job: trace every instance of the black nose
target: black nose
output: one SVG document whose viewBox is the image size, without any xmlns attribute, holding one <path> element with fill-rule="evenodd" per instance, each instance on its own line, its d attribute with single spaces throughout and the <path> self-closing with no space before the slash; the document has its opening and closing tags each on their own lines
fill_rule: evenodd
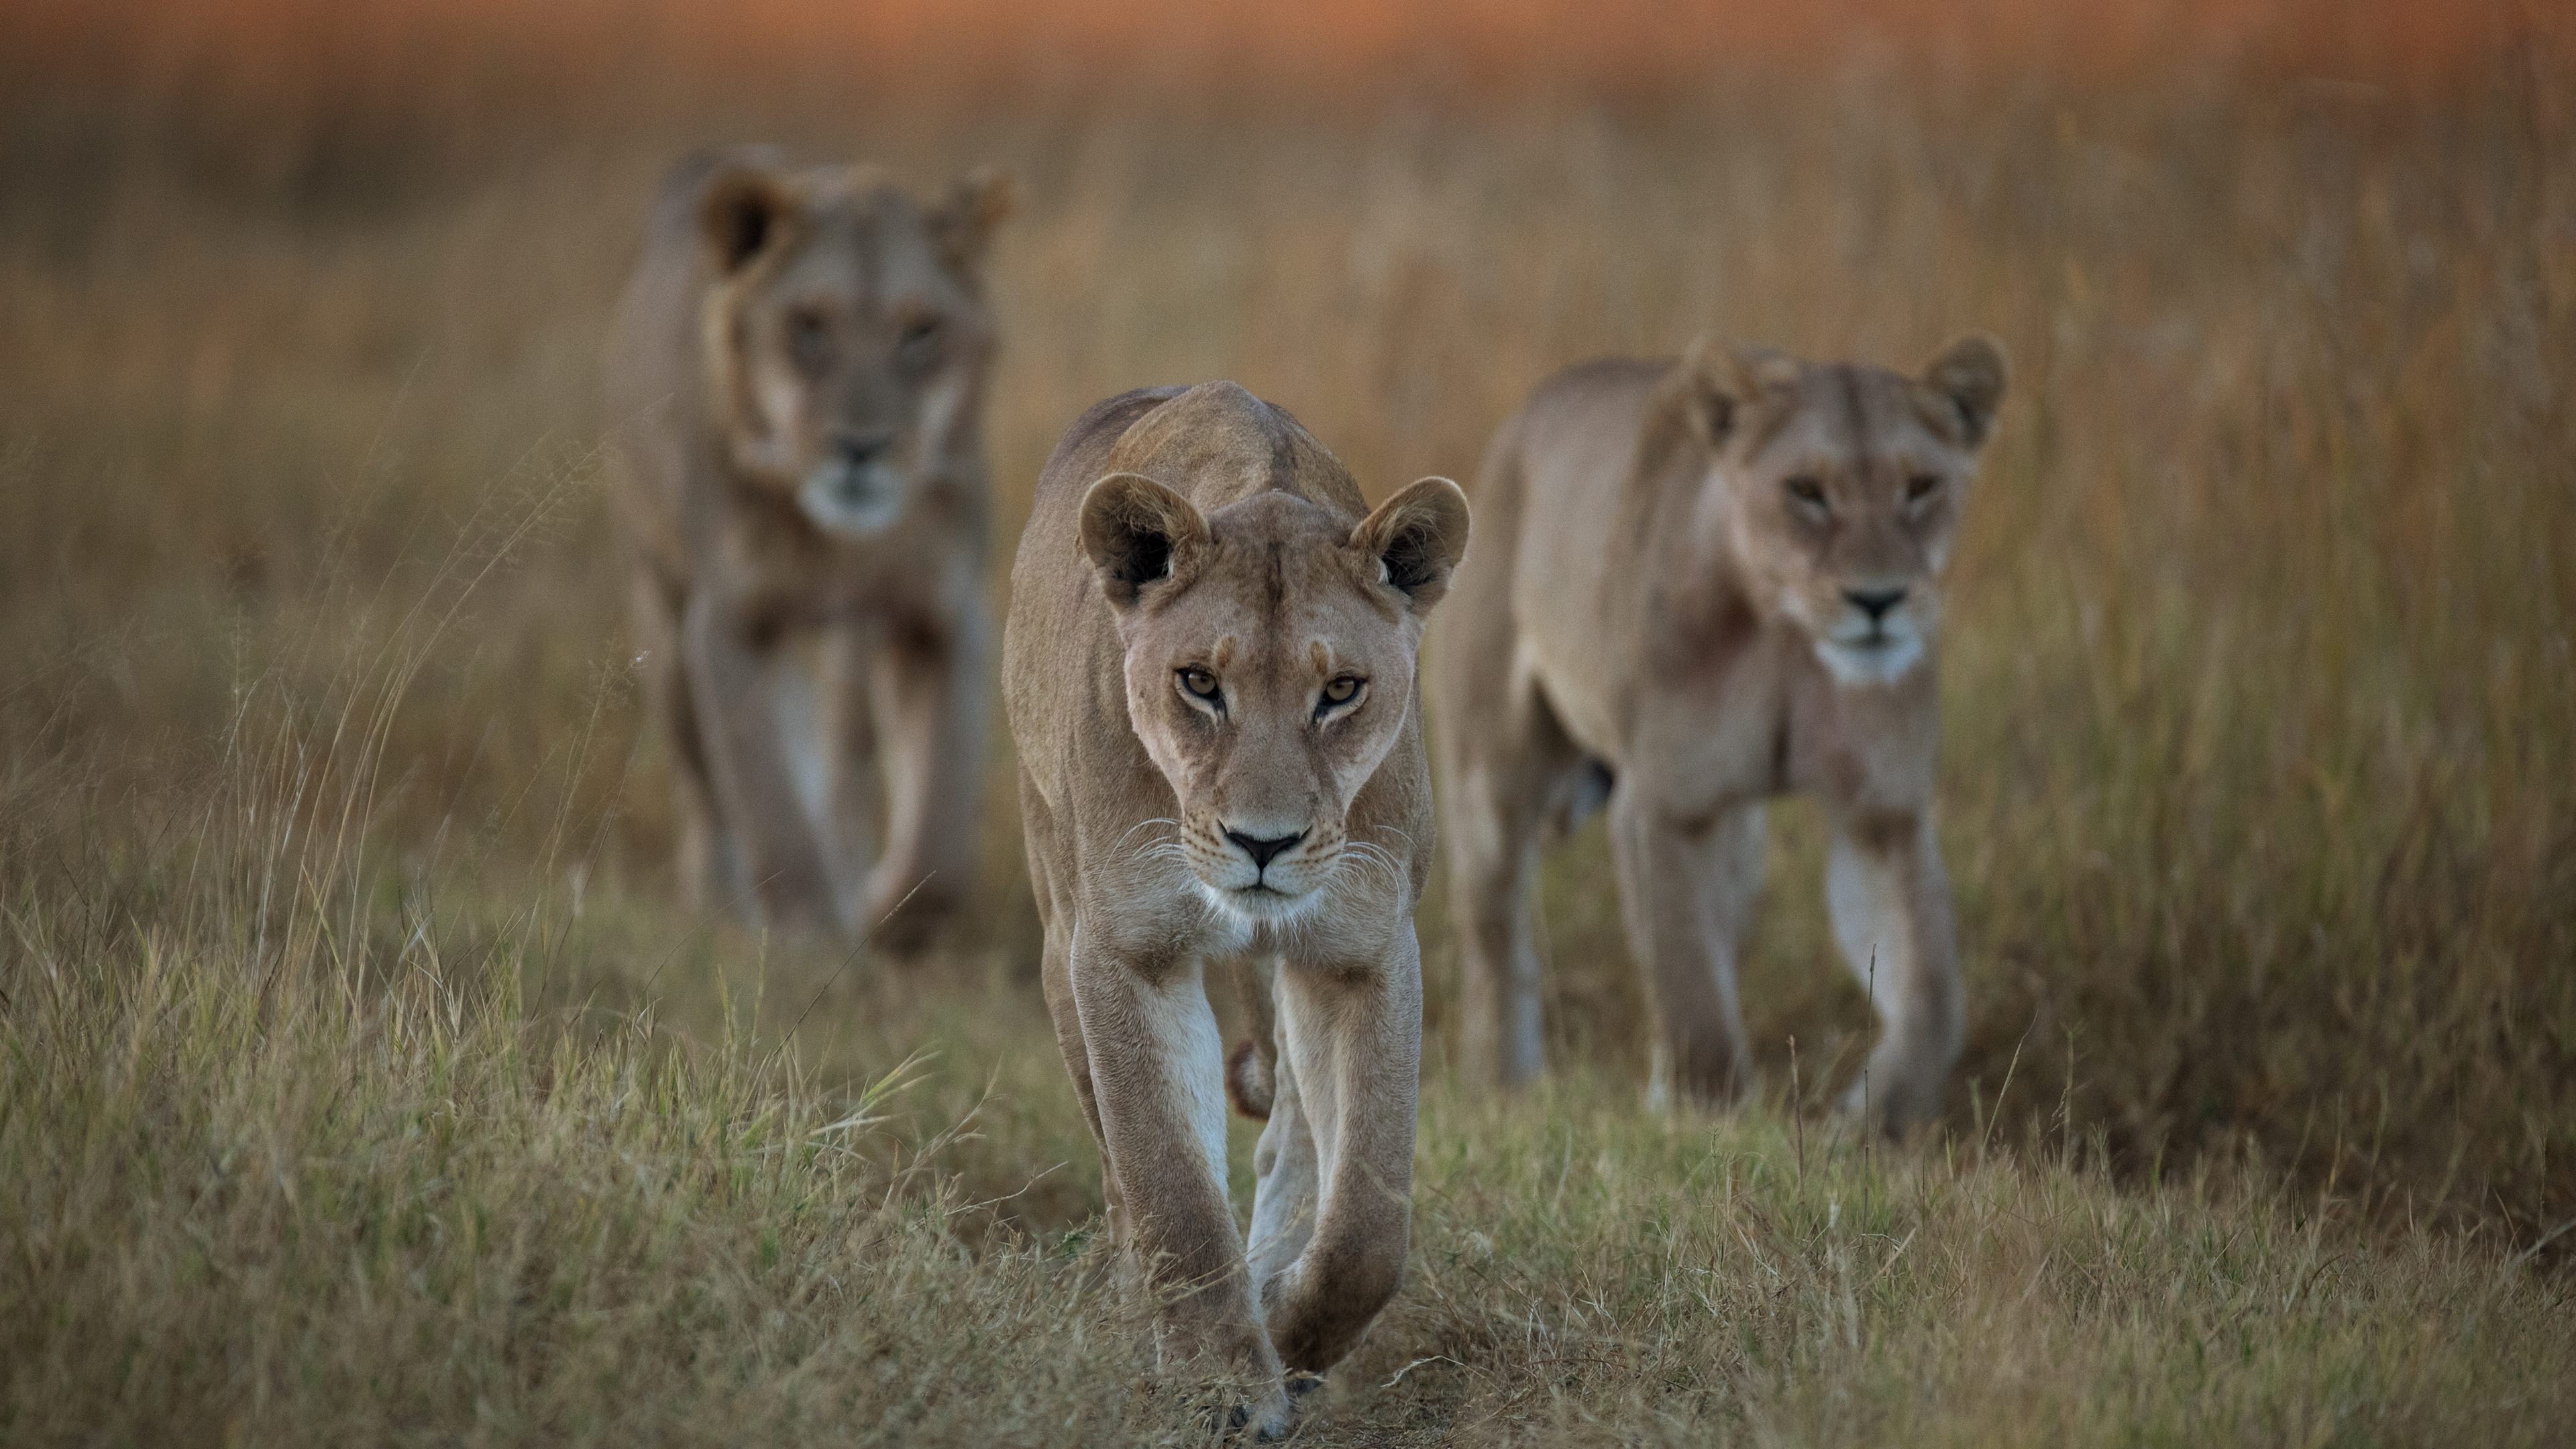
<svg viewBox="0 0 2576 1449">
<path fill-rule="evenodd" d="M 1264 869 L 1271 860 L 1303 839 L 1304 832 L 1267 839 L 1257 839 L 1229 829 L 1225 837 L 1244 851 L 1253 861 L 1258 869 Z"/>
<path fill-rule="evenodd" d="M 836 447 L 842 458 L 852 466 L 863 466 L 882 456 L 890 447 L 893 441 L 892 434 L 886 431 L 860 435 L 843 435 L 837 440 Z"/>
<path fill-rule="evenodd" d="M 1874 623 L 1882 619 L 1891 610 L 1903 602 L 1906 596 L 1906 590 L 1899 588 L 1879 591 L 1851 590 L 1845 592 L 1846 599 L 1869 616 Z"/>
</svg>

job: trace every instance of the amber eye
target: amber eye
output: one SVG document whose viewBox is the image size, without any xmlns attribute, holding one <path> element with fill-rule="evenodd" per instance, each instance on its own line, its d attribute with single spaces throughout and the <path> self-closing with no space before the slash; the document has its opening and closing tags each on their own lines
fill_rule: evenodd
<svg viewBox="0 0 2576 1449">
<path fill-rule="evenodd" d="M 1180 685 L 1184 692 L 1196 699 L 1213 703 L 1220 701 L 1219 683 L 1213 673 L 1203 668 L 1193 666 L 1181 669 L 1177 672 Z"/>
<path fill-rule="evenodd" d="M 1349 704 L 1359 697 L 1365 685 L 1365 680 L 1357 676 L 1343 675 L 1330 680 L 1323 688 L 1321 702 L 1318 708 L 1319 715 L 1327 710 Z"/>
<path fill-rule="evenodd" d="M 1921 504 L 1929 500 L 1939 491 L 1942 481 L 1938 474 L 1915 474 L 1907 480 L 1905 499 L 1908 504 Z"/>
<path fill-rule="evenodd" d="M 898 356 L 907 365 L 915 367 L 926 366 L 937 357 L 943 329 L 939 318 L 925 315 L 911 318 L 900 327 L 897 339 Z"/>
<path fill-rule="evenodd" d="M 792 313 L 788 321 L 787 336 L 791 353 L 798 365 L 809 371 L 820 371 L 830 363 L 832 342 L 829 319 L 818 310 L 807 308 Z"/>
<path fill-rule="evenodd" d="M 1796 501 L 1814 508 L 1824 508 L 1826 501 L 1823 487 L 1818 479 L 1807 475 L 1794 475 L 1784 480 L 1783 488 Z"/>
</svg>

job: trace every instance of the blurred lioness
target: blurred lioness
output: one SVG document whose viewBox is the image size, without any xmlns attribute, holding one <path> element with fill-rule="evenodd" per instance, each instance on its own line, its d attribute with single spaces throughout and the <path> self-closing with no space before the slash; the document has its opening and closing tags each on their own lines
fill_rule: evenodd
<svg viewBox="0 0 2576 1449">
<path fill-rule="evenodd" d="M 1931 819 L 1937 724 L 1933 648 L 1945 561 L 2007 378 L 2000 347 L 1974 335 L 1945 348 L 1920 375 L 1701 347 L 1679 362 L 1605 360 L 1548 380 L 1492 442 L 1475 495 L 1486 544 L 1461 574 L 1429 663 L 1464 986 L 1464 1052 L 1507 1085 L 1542 1069 L 1540 986 L 1528 901 L 1540 839 L 1605 803 L 1624 920 L 1656 1023 L 1654 1092 L 1727 1100 L 1749 1081 L 1737 996 L 1736 947 L 1764 874 L 1763 801 L 1790 791 L 1818 797 L 1832 818 L 1827 900 L 1839 949 L 1868 985 L 1884 1031 L 1847 1101 L 1895 1129 L 1936 1112 L 1962 1040 L 1963 1006 L 1950 899 Z"/>
<path fill-rule="evenodd" d="M 1078 419 L 1044 468 L 1015 566 L 1004 652 L 1004 692 L 1019 754 L 1027 855 L 1045 934 L 1043 983 L 1061 1048 L 1104 1157 L 1113 1228 L 1171 1300 L 1167 1346 L 1210 1351 L 1271 1385 L 1247 1413 L 1265 1434 L 1287 1424 L 1290 1392 L 1344 1356 L 1401 1282 L 1406 1254 L 1422 1008 L 1414 910 L 1430 869 L 1432 811 L 1415 676 L 1421 629 L 1467 543 L 1467 506 L 1454 482 L 1427 477 L 1370 511 L 1348 473 L 1295 419 L 1228 382 L 1126 393 Z M 1203 981 L 1209 959 L 1255 962 L 1247 1002 L 1269 1028 L 1227 1073 Z M 1226 1084 L 1249 1112 L 1265 1115 L 1247 1254 L 1227 1205 Z"/>
<path fill-rule="evenodd" d="M 989 506 L 980 414 L 995 334 L 979 271 L 989 236 L 1009 206 L 1007 183 L 979 172 L 927 207 L 866 166 L 792 167 L 764 148 L 689 159 L 668 176 L 651 210 L 642 259 L 622 301 L 606 365 L 614 507 L 635 561 L 633 609 L 650 710 L 665 726 L 673 754 L 681 874 L 693 902 L 726 901 L 762 920 L 792 927 L 879 931 L 897 946 L 918 945 L 969 886 L 986 727 L 990 623 L 982 589 Z"/>
</svg>

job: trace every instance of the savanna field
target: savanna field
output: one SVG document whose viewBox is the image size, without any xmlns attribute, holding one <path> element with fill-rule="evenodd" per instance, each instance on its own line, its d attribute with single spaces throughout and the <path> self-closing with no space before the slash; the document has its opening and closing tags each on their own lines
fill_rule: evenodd
<svg viewBox="0 0 2576 1449">
<path fill-rule="evenodd" d="M 901 969 L 679 907 L 662 742 L 640 726 L 623 573 L 600 484 L 599 346 L 654 182 L 688 148 L 749 137 L 889 163 L 924 192 L 981 161 L 1015 173 L 1022 202 L 995 249 L 995 605 L 1040 461 L 1082 407 L 1128 386 L 1229 376 L 1297 413 L 1378 498 L 1425 472 L 1471 479 L 1488 430 L 1558 365 L 1720 335 L 1909 367 L 1967 327 L 2004 340 L 2015 379 L 1962 532 L 1943 646 L 1942 839 L 1958 895 L 1969 1043 L 1937 1131 L 1866 1143 L 1825 1108 L 1867 1050 L 1871 1019 L 1827 938 L 1819 818 L 1775 808 L 1772 875 L 1742 988 L 1765 1099 L 1721 1118 L 1643 1110 L 1644 1027 L 1598 823 L 1551 856 L 1542 890 L 1552 1083 L 1500 1102 L 1454 1078 L 1456 961 L 1434 889 L 1421 917 L 1430 1019 L 1408 1282 L 1296 1436 L 1309 1444 L 2551 1444 L 2576 1420 L 2576 42 L 2535 10 L 2110 5 L 2099 36 L 2015 8 L 1872 6 L 1844 27 L 1746 5 L 1668 27 L 1628 3 L 1569 20 L 1409 5 L 1161 27 L 1097 6 L 1012 25 L 958 11 L 555 7 L 351 12 L 266 0 L 189 15 L 44 3 L 0 20 L 0 1440 L 12 1444 L 1203 1444 L 1229 1387 L 1155 1372 L 1149 1315 L 1106 1251 L 1098 1160 L 1047 1026 L 1006 749 L 997 740 L 972 926 L 938 958 Z M 1236 1124 L 1237 1207 L 1249 1203 L 1251 1123 Z"/>
</svg>

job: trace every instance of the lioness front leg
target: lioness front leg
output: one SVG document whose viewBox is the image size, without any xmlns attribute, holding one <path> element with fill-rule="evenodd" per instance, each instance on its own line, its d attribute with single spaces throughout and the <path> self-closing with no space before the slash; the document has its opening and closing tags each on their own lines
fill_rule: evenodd
<svg viewBox="0 0 2576 1449">
<path fill-rule="evenodd" d="M 1531 898 L 1545 818 L 1568 794 L 1582 760 L 1532 685 L 1525 681 L 1503 699 L 1468 698 L 1451 707 L 1456 718 L 1444 719 L 1442 760 L 1451 907 L 1460 953 L 1461 1049 L 1468 1070 L 1507 1088 L 1525 1085 L 1545 1070 L 1541 971 L 1533 928 Z"/>
<path fill-rule="evenodd" d="M 1660 1102 L 1673 1097 L 1712 1105 L 1732 1101 L 1750 1085 L 1750 1067 L 1737 998 L 1737 953 L 1740 934 L 1758 896 L 1764 865 L 1764 819 L 1760 805 L 1736 805 L 1703 822 L 1678 821 L 1661 814 L 1653 793 L 1622 777 L 1611 800 L 1610 833 L 1627 934 L 1646 986 L 1656 1033 L 1651 1099 Z"/>
<path fill-rule="evenodd" d="M 693 912 L 732 903 L 740 887 L 733 845 L 718 817 L 705 746 L 680 651 L 681 621 L 670 591 L 648 571 L 639 569 L 633 582 L 632 625 L 642 672 L 641 691 L 643 708 L 658 717 L 670 755 L 676 862 L 684 902 Z"/>
<path fill-rule="evenodd" d="M 1827 867 L 1827 899 L 1835 937 L 1846 962 L 1869 990 L 1882 1026 L 1882 1037 L 1843 1103 L 1896 1131 L 1937 1114 L 1950 1069 L 1959 1055 L 1964 1031 L 1964 1005 L 1950 892 L 1928 811 L 1838 818 Z"/>
<path fill-rule="evenodd" d="M 1221 1039 L 1197 959 L 1150 961 L 1132 959 L 1086 942 L 1077 926 L 1070 953 L 1071 986 L 1109 1173 L 1123 1211 L 1127 1243 L 1167 1308 L 1164 1345 L 1182 1355 L 1203 1351 L 1276 1386 L 1281 1362 L 1255 1315 L 1251 1281 L 1226 1197 L 1226 1124 Z M 1285 1392 L 1274 1387 L 1267 1401 L 1253 1406 L 1254 1419 L 1266 1430 L 1285 1424 Z"/>
<path fill-rule="evenodd" d="M 743 868 L 763 920 L 776 924 L 828 928 L 838 923 L 827 864 L 782 750 L 776 663 L 769 652 L 755 648 L 737 611 L 709 594 L 692 599 L 681 624 L 684 666 L 716 799 L 718 816 L 740 851 Z"/>
<path fill-rule="evenodd" d="M 988 711 L 986 687 L 990 632 L 980 610 L 967 610 L 935 627 L 899 627 L 891 631 L 878 657 L 872 689 L 886 808 L 885 851 L 869 874 L 858 925 L 897 950 L 918 949 L 962 905 L 974 878 Z"/>
<path fill-rule="evenodd" d="M 844 927 L 860 932 L 871 922 L 863 916 L 870 869 L 879 856 L 878 844 L 885 813 L 872 683 L 880 641 L 877 631 L 859 623 L 844 623 L 828 632 L 821 644 L 817 714 L 826 781 L 822 813 L 817 825 Z"/>
<path fill-rule="evenodd" d="M 1054 815 L 1024 770 L 1018 779 L 1028 877 L 1042 926 L 1041 983 L 1054 1034 L 1089 1128 L 1106 1161 L 1107 1139 L 1103 1129 L 1073 987 L 1072 962 L 1074 895 L 1069 883 L 1057 877 L 1058 845 Z M 1122 1245 L 1127 1241 L 1126 1219 L 1114 1172 L 1103 1171 L 1105 1205 L 1113 1242 Z"/>
<path fill-rule="evenodd" d="M 1418 945 L 1408 920 L 1388 960 L 1343 968 L 1287 964 L 1279 974 L 1280 1092 L 1306 1136 L 1304 1154 L 1284 1147 L 1260 1185 L 1255 1208 L 1256 1237 L 1268 1223 L 1275 1242 L 1308 1232 L 1293 1261 L 1268 1273 L 1260 1290 L 1271 1341 L 1286 1368 L 1319 1374 L 1345 1355 L 1401 1285 L 1409 1236 L 1409 1196 L 1419 1078 L 1421 992 Z"/>
</svg>

